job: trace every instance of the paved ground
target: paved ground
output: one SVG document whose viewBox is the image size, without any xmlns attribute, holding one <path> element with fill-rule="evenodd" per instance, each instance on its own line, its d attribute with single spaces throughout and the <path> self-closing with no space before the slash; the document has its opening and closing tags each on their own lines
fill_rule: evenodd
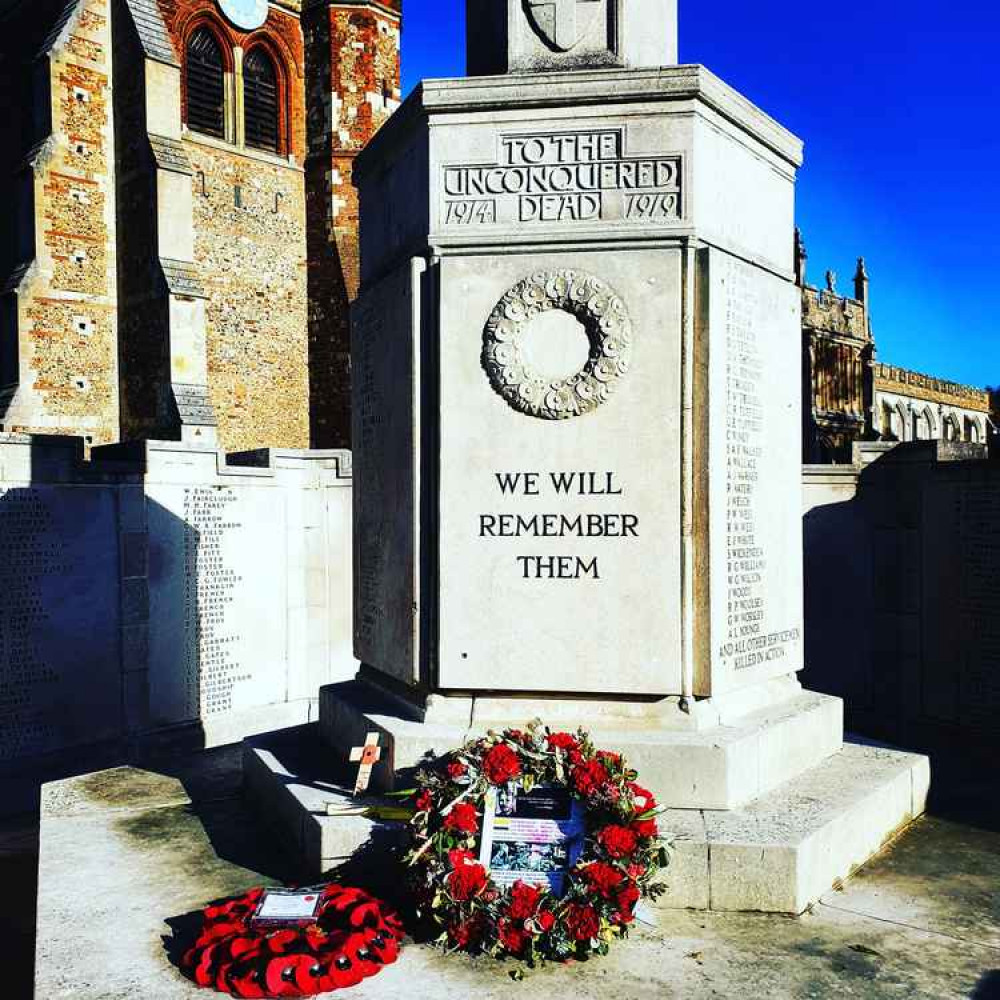
<svg viewBox="0 0 1000 1000">
<path fill-rule="evenodd" d="M 424 946 L 409 945 L 399 963 L 349 994 L 360 1000 L 431 1000 L 456 997 L 590 1000 L 612 996 L 617 1000 L 838 998 L 940 1000 L 1000 1000 L 1000 785 L 985 763 L 981 770 L 964 760 L 953 768 L 939 762 L 936 785 L 949 793 L 936 796 L 931 815 L 839 891 L 832 891 L 803 918 L 680 912 L 661 916 L 658 928 L 642 927 L 606 959 L 583 965 L 537 971 L 518 984 L 509 977 L 510 966 L 443 956 Z M 185 981 L 166 959 L 171 930 L 206 901 L 261 883 L 295 879 L 294 866 L 247 812 L 240 796 L 236 756 L 216 751 L 166 777 L 148 772 L 116 772 L 115 777 L 83 779 L 58 800 L 58 820 L 45 828 L 38 1000 L 169 1000 L 209 996 Z M 31 822 L 0 828 L 0 875 L 7 899 L 0 918 L 0 960 L 5 971 L 3 1000 L 29 997 L 35 837 Z"/>
</svg>

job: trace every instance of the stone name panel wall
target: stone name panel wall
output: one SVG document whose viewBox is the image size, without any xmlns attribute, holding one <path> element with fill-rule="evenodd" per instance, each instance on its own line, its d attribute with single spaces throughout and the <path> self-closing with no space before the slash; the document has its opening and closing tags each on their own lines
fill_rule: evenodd
<svg viewBox="0 0 1000 1000">
<path fill-rule="evenodd" d="M 798 330 L 796 293 L 787 282 L 731 256 L 712 250 L 703 261 L 704 279 L 709 291 L 708 328 L 715 336 L 701 338 L 709 396 L 725 402 L 707 409 L 707 433 L 695 447 L 707 448 L 707 490 L 696 491 L 695 504 L 707 504 L 708 559 L 712 572 L 699 580 L 710 596 L 710 634 L 698 662 L 697 693 L 717 695 L 771 678 L 798 672 L 803 667 L 800 538 L 797 530 L 794 485 L 799 476 L 800 432 L 794 416 L 798 387 L 783 368 L 769 361 L 786 350 L 790 330 Z"/>
<path fill-rule="evenodd" d="M 311 720 L 321 685 L 350 678 L 357 668 L 351 653 L 351 460 L 347 452 L 258 452 L 228 463 L 217 453 L 172 443 L 149 443 L 137 449 L 97 449 L 91 462 L 82 461 L 82 445 L 74 439 L 0 436 L 0 772 L 17 770 L 28 759 L 57 757 L 170 735 L 208 745 L 227 743 L 254 732 Z"/>
<path fill-rule="evenodd" d="M 961 742 L 1000 743 L 1000 464 L 979 459 L 985 449 L 957 452 L 941 441 L 901 445 L 860 468 L 807 467 L 805 478 L 806 685 L 845 697 L 849 725 L 864 733 L 918 748 Z"/>
</svg>

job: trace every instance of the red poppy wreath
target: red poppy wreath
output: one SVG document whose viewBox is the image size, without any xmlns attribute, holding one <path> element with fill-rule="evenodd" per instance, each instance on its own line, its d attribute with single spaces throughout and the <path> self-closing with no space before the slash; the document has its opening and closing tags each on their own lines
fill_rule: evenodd
<svg viewBox="0 0 1000 1000">
<path fill-rule="evenodd" d="M 418 913 L 436 926 L 440 943 L 452 949 L 514 957 L 529 962 L 578 959 L 606 953 L 612 940 L 626 936 L 640 899 L 658 897 L 665 889 L 655 878 L 669 858 L 655 818 L 662 811 L 622 755 L 596 749 L 587 734 L 554 732 L 535 722 L 524 731 L 510 730 L 476 740 L 419 772 L 411 828 L 412 839 L 407 856 Z"/>
<path fill-rule="evenodd" d="M 302 927 L 255 926 L 254 917 L 265 890 L 260 888 L 204 911 L 202 930 L 195 944 L 182 958 L 181 969 L 200 986 L 212 988 L 238 998 L 309 997 L 357 984 L 395 961 L 404 932 L 398 916 L 362 890 L 330 885 L 321 890 L 314 920 Z"/>
</svg>

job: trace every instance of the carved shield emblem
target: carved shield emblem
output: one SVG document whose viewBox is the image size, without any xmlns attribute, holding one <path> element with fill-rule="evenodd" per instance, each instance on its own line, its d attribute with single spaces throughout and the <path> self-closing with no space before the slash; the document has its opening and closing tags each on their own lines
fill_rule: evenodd
<svg viewBox="0 0 1000 1000">
<path fill-rule="evenodd" d="M 524 0 L 530 22 L 546 43 L 556 50 L 566 52 L 570 51 L 586 36 L 597 18 L 605 10 L 605 0 Z"/>
</svg>

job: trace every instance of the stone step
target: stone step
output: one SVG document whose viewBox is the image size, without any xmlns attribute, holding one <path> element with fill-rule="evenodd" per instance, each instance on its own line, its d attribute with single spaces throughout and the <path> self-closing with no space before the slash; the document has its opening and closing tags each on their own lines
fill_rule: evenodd
<svg viewBox="0 0 1000 1000">
<path fill-rule="evenodd" d="M 802 690 L 797 695 L 777 704 L 751 712 L 734 722 L 700 731 L 678 731 L 637 723 L 628 727 L 613 723 L 592 708 L 594 719 L 585 725 L 596 745 L 624 753 L 659 801 L 674 808 L 730 810 L 751 802 L 838 752 L 843 744 L 843 704 L 840 699 Z M 368 684 L 352 682 L 324 687 L 320 693 L 320 732 L 325 742 L 340 759 L 346 759 L 351 747 L 362 745 L 368 732 L 379 732 L 383 750 L 382 761 L 374 770 L 373 787 L 392 789 L 399 780 L 409 784 L 412 769 L 428 755 L 439 756 L 487 730 L 487 722 L 475 727 L 424 723 L 401 717 L 398 705 Z M 516 725 L 525 725 L 531 718 L 516 719 Z"/>
<path fill-rule="evenodd" d="M 749 805 L 736 810 L 670 810 L 661 818 L 661 828 L 675 837 L 674 857 L 666 876 L 668 891 L 657 904 L 660 908 L 799 914 L 841 879 L 847 878 L 924 811 L 930 778 L 929 761 L 923 756 L 847 743 L 840 752 Z M 325 750 L 312 727 L 250 740 L 244 744 L 245 784 L 262 817 L 275 824 L 290 847 L 302 857 L 316 877 L 360 853 L 403 836 L 403 824 L 377 823 L 363 817 L 327 816 L 327 805 L 341 806 L 350 801 L 345 778 L 319 778 L 326 758 L 330 776 L 338 772 L 331 751 Z"/>
<path fill-rule="evenodd" d="M 663 908 L 800 914 L 837 883 L 849 877 L 925 811 L 930 781 L 930 762 L 925 756 L 848 742 L 841 752 L 744 808 L 728 812 L 671 810 L 660 818 L 661 829 L 675 837 L 675 855 L 667 877 L 668 891 L 656 905 Z"/>
<path fill-rule="evenodd" d="M 404 824 L 375 822 L 363 816 L 330 816 L 327 811 L 354 808 L 359 804 L 352 798 L 353 779 L 343 761 L 337 761 L 333 751 L 321 742 L 316 725 L 310 725 L 244 740 L 244 787 L 261 820 L 276 830 L 292 852 L 302 859 L 310 874 L 318 876 L 352 858 L 365 845 L 403 836 Z M 373 803 L 380 800 L 370 798 L 362 801 Z"/>
</svg>

